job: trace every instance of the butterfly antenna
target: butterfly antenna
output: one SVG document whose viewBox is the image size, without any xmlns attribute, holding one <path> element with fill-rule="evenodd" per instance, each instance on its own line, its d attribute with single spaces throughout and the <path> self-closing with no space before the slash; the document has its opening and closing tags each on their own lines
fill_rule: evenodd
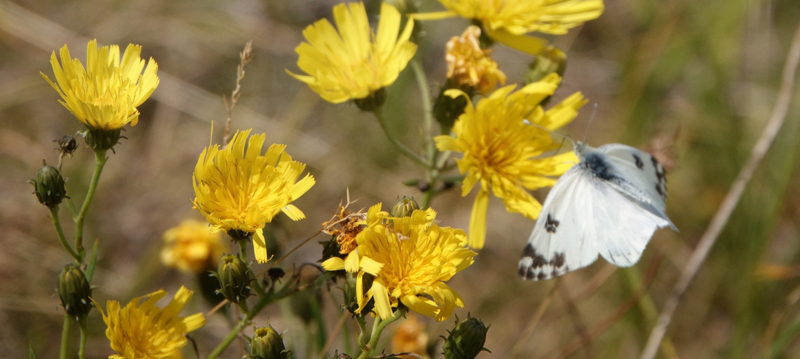
<svg viewBox="0 0 800 359">
<path fill-rule="evenodd" d="M 540 128 L 552 134 L 556 134 L 560 136 L 562 136 L 562 144 L 564 139 L 569 139 L 572 141 L 574 141 L 570 136 L 550 129 L 540 125 L 533 123 L 526 119 L 524 119 L 523 122 L 525 124 Z"/>
<path fill-rule="evenodd" d="M 594 118 L 595 117 L 598 106 L 599 105 L 595 102 L 593 105 L 593 111 L 591 115 L 584 134 L 582 142 L 584 142 L 585 143 L 587 135 L 588 135 L 589 129 Z"/>
</svg>

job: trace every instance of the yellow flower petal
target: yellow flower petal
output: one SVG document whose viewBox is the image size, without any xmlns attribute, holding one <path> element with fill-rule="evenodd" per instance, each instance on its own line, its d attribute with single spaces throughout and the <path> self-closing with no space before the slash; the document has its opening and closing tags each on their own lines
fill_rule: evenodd
<svg viewBox="0 0 800 359">
<path fill-rule="evenodd" d="M 258 228 L 254 233 L 253 238 L 253 242 L 255 258 L 258 263 L 266 263 L 269 259 L 266 244 L 262 228 Z"/>
<path fill-rule="evenodd" d="M 480 190 L 475 199 L 471 213 L 470 221 L 469 242 L 469 246 L 476 249 L 482 249 L 485 243 L 486 227 L 486 220 L 488 208 L 489 195 L 488 191 Z"/>
<path fill-rule="evenodd" d="M 544 48 L 548 45 L 548 41 L 544 39 L 536 37 L 524 35 L 516 35 L 511 33 L 506 30 L 501 28 L 502 29 L 487 29 L 487 35 L 494 40 L 502 43 L 510 47 L 519 51 L 533 55 L 539 55 Z"/>
<path fill-rule="evenodd" d="M 382 319 L 389 319 L 392 315 L 392 309 L 390 303 L 388 294 L 387 289 L 380 279 L 373 280 L 373 282 L 371 290 L 375 301 L 375 308 Z"/>
<path fill-rule="evenodd" d="M 354 273 L 358 273 L 359 269 L 360 258 L 358 254 L 358 249 L 350 252 L 344 261 L 344 268 L 347 272 Z"/>
<path fill-rule="evenodd" d="M 324 261 L 323 260 L 322 267 L 327 271 L 334 271 L 341 270 L 345 269 L 345 261 L 338 257 L 332 257 L 328 259 Z"/>
</svg>

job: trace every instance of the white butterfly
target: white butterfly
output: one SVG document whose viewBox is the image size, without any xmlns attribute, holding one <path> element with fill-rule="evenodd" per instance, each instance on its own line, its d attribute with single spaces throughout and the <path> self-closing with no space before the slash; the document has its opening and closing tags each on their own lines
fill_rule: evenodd
<svg viewBox="0 0 800 359">
<path fill-rule="evenodd" d="M 621 144 L 608 144 L 595 149 L 582 142 L 575 142 L 573 147 L 580 161 L 563 175 L 551 190 L 519 261 L 519 277 L 529 280 L 546 280 L 589 265 L 600 256 L 619 267 L 629 267 L 637 262 L 655 230 L 668 226 L 678 231 L 665 213 L 667 189 L 665 170 L 661 164 L 649 153 Z"/>
</svg>

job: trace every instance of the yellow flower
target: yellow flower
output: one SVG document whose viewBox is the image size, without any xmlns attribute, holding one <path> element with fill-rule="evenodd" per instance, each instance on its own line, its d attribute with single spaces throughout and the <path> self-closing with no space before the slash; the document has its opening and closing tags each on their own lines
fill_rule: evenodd
<svg viewBox="0 0 800 359">
<path fill-rule="evenodd" d="M 166 231 L 163 236 L 166 246 L 162 249 L 161 256 L 162 263 L 168 267 L 176 268 L 186 273 L 195 274 L 202 274 L 214 267 L 221 257 L 226 248 L 219 231 L 214 231 L 209 227 L 208 223 L 194 220 L 185 220 L 181 224 Z"/>
<path fill-rule="evenodd" d="M 438 226 L 434 221 L 436 214 L 432 209 L 414 211 L 410 217 L 392 217 L 377 204 L 368 210 L 365 229 L 357 236 L 358 248 L 343 259 L 334 257 L 323 262 L 323 267 L 330 271 L 344 269 L 349 272 L 357 274 L 356 290 L 360 312 L 373 298 L 375 311 L 383 319 L 390 318 L 400 303 L 421 314 L 433 317 L 439 322 L 449 318 L 456 307 L 463 307 L 464 303 L 459 294 L 444 283 L 471 264 L 476 253 L 466 248 L 467 238 L 463 230 Z M 363 288 L 365 273 L 375 278 L 370 288 Z"/>
<path fill-rule="evenodd" d="M 601 15 L 604 8 L 602 0 L 438 0 L 446 7 L 458 15 L 462 17 L 479 21 L 490 31 L 503 30 L 514 35 L 521 35 L 534 31 L 556 35 L 565 34 L 567 30 L 582 24 L 583 22 L 595 19 Z"/>
<path fill-rule="evenodd" d="M 137 123 L 139 114 L 138 108 L 153 92 L 160 82 L 156 74 L 158 66 L 151 57 L 145 69 L 145 61 L 140 58 L 141 46 L 129 44 L 121 58 L 118 45 L 105 46 L 98 49 L 96 39 L 88 43 L 86 69 L 78 59 L 72 59 L 66 45 L 60 49 L 61 65 L 53 51 L 51 61 L 57 85 L 41 72 L 42 75 L 61 96 L 60 102 L 81 122 L 92 129 L 113 130 L 120 129 L 130 122 L 133 127 Z"/>
<path fill-rule="evenodd" d="M 194 293 L 182 286 L 172 300 L 164 309 L 154 306 L 158 301 L 167 295 L 166 291 L 162 290 L 132 299 L 124 308 L 120 308 L 120 303 L 116 301 L 107 301 L 107 314 L 100 311 L 107 326 L 106 335 L 110 341 L 111 348 L 118 353 L 108 357 L 114 359 L 151 359 L 174 358 L 177 351 L 186 345 L 187 341 L 185 335 L 204 326 L 206 321 L 202 313 L 197 313 L 184 318 L 178 316 Z M 95 301 L 95 305 L 99 310 L 99 306 Z"/>
<path fill-rule="evenodd" d="M 531 219 L 537 218 L 542 206 L 527 190 L 552 186 L 556 180 L 552 177 L 561 175 L 578 160 L 573 152 L 547 157 L 541 157 L 544 152 L 558 149 L 560 141 L 556 143 L 545 129 L 524 123 L 525 120 L 550 130 L 556 130 L 575 118 L 578 109 L 586 103 L 581 92 L 575 93 L 547 111 L 543 110 L 539 104 L 542 99 L 553 94 L 562 79 L 556 74 L 550 74 L 540 81 L 528 85 L 514 92 L 515 86 L 507 86 L 499 89 L 490 96 L 481 100 L 474 108 L 470 103 L 454 125 L 455 138 L 445 135 L 435 137 L 438 150 L 462 152 L 464 157 L 457 161 L 460 173 L 466 174 L 462 188 L 462 195 L 466 196 L 477 182 L 481 184 L 471 213 L 469 246 L 478 249 L 482 248 L 485 242 L 486 218 L 490 188 L 496 197 L 503 199 L 508 211 L 520 213 Z M 449 95 L 465 95 L 457 90 L 450 90 Z"/>
<path fill-rule="evenodd" d="M 265 155 L 260 155 L 266 134 L 249 135 L 251 130 L 235 133 L 227 148 L 222 149 L 217 145 L 203 150 L 196 165 L 193 177 L 193 184 L 196 197 L 193 202 L 195 206 L 213 226 L 227 232 L 234 230 L 254 234 L 253 239 L 256 259 L 260 264 L 268 260 L 266 245 L 263 234 L 263 227 L 273 219 L 281 211 L 294 221 L 305 218 L 303 212 L 290 203 L 300 197 L 315 184 L 314 178 L 308 173 L 302 180 L 296 181 L 305 168 L 305 164 L 295 161 L 284 151 L 286 146 L 275 144 L 270 146 Z"/>
<path fill-rule="evenodd" d="M 602 0 L 438 0 L 451 11 L 414 14 L 413 18 L 419 20 L 433 20 L 456 16 L 460 16 L 481 23 L 488 36 L 518 50 L 536 55 L 547 45 L 547 41 L 543 39 L 524 35 L 530 32 L 539 32 L 557 35 L 565 34 L 569 29 L 580 25 L 584 22 L 597 18 L 602 14 L 604 7 Z"/>
<path fill-rule="evenodd" d="M 491 49 L 481 49 L 479 39 L 481 32 L 480 28 L 476 26 L 469 26 L 460 37 L 452 37 L 446 46 L 447 77 L 456 81 L 459 86 L 467 86 L 474 87 L 484 95 L 492 91 L 498 83 L 505 84 L 506 80 L 505 74 L 499 70 L 497 63 L 490 57 Z"/>
<path fill-rule="evenodd" d="M 303 34 L 307 41 L 300 44 L 295 51 L 299 54 L 298 67 L 309 75 L 297 75 L 286 70 L 293 77 L 307 84 L 324 99 L 333 103 L 341 103 L 351 99 L 362 99 L 393 83 L 415 53 L 417 46 L 409 41 L 413 27 L 413 21 L 409 20 L 398 39 L 401 19 L 400 13 L 392 5 L 382 4 L 377 34 L 370 28 L 363 2 L 334 5 L 333 13 L 338 32 L 327 19 L 322 19 L 304 29 Z"/>
</svg>

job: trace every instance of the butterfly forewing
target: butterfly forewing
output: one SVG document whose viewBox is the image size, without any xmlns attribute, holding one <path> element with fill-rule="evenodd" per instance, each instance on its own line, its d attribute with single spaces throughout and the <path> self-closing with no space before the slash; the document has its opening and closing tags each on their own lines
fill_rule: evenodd
<svg viewBox="0 0 800 359">
<path fill-rule="evenodd" d="M 551 190 L 548 196 L 519 262 L 518 273 L 520 277 L 529 280 L 545 280 L 589 265 L 597 259 L 598 253 L 594 236 L 583 226 L 583 222 L 590 216 L 593 205 L 592 184 L 584 168 L 576 165 L 566 172 Z"/>
<path fill-rule="evenodd" d="M 614 175 L 630 183 L 646 195 L 648 201 L 639 201 L 641 206 L 652 213 L 668 221 L 670 226 L 676 230 L 675 226 L 670 222 L 665 212 L 666 208 L 667 185 L 666 172 L 664 168 L 651 154 L 626 145 L 618 144 L 610 144 L 599 147 L 596 151 L 603 154 L 613 166 Z"/>
</svg>

